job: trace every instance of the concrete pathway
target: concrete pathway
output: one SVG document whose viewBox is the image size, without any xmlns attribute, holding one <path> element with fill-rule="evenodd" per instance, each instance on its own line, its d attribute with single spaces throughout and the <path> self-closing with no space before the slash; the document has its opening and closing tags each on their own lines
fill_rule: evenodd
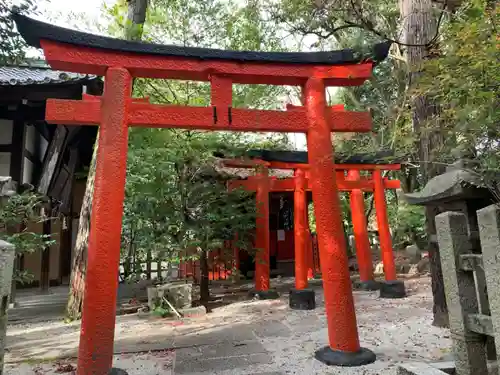
<svg viewBox="0 0 500 375">
<path fill-rule="evenodd" d="M 369 348 L 377 354 L 377 363 L 359 368 L 338 368 L 325 366 L 313 358 L 314 351 L 328 343 L 322 289 L 317 290 L 317 309 L 313 311 L 293 311 L 288 308 L 286 295 L 275 301 L 238 302 L 218 309 L 205 317 L 181 322 L 176 322 L 159 319 L 141 319 L 137 315 L 117 317 L 115 348 L 115 364 L 130 370 L 130 375 L 138 373 L 142 375 L 229 375 L 328 374 L 357 375 L 395 374 L 396 364 L 406 361 L 436 361 L 446 355 L 451 345 L 447 330 L 432 327 L 432 298 L 430 292 L 430 282 L 428 278 L 407 281 L 410 297 L 402 300 L 380 300 L 374 292 L 355 292 L 359 332 L 362 346 Z M 7 341 L 8 351 L 6 358 L 8 373 L 14 375 L 29 374 L 35 359 L 52 359 L 52 363 L 38 365 L 43 374 L 56 374 L 55 370 L 61 363 L 56 363 L 54 357 L 75 356 L 79 337 L 79 327 L 77 323 L 67 325 L 57 322 L 47 324 L 21 325 L 9 325 Z M 30 358 L 31 364 L 13 364 Z"/>
</svg>

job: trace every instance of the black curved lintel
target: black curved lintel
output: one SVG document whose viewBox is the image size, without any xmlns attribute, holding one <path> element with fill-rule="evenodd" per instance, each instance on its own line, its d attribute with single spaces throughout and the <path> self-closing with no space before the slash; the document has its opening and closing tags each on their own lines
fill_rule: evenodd
<svg viewBox="0 0 500 375">
<path fill-rule="evenodd" d="M 371 52 L 367 54 L 360 53 L 352 49 L 322 52 L 273 52 L 239 51 L 168 45 L 129 41 L 96 35 L 60 27 L 33 19 L 13 11 L 12 16 L 20 33 L 27 43 L 34 47 L 41 48 L 41 40 L 46 40 L 86 47 L 122 52 L 204 60 L 219 60 L 244 62 L 292 64 L 327 65 L 342 65 L 357 64 L 366 61 L 377 63 L 383 61 L 387 56 L 391 43 L 385 42 L 374 45 Z"/>
<path fill-rule="evenodd" d="M 335 164 L 398 164 L 402 162 L 396 158 L 393 151 L 389 150 L 377 151 L 379 152 L 369 153 L 349 154 L 335 153 Z M 278 162 L 304 164 L 308 164 L 308 153 L 305 151 L 286 151 L 264 150 L 249 150 L 247 154 L 250 158 L 259 159 L 270 162 Z"/>
</svg>

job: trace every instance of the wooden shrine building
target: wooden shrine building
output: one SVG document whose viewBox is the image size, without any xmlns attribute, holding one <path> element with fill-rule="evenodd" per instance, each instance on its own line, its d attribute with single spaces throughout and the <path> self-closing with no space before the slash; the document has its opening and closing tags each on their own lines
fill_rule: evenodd
<svg viewBox="0 0 500 375">
<path fill-rule="evenodd" d="M 76 238 L 81 201 L 85 190 L 85 180 L 76 181 L 75 174 L 83 171 L 90 163 L 97 131 L 94 127 L 56 125 L 45 122 L 46 101 L 50 98 L 69 99 L 81 99 L 84 92 L 96 94 L 102 93 L 102 82 L 97 76 L 52 70 L 42 61 L 31 61 L 29 65 L 0 67 L 0 176 L 10 176 L 19 190 L 28 188 L 50 198 L 49 210 L 52 216 L 58 218 L 47 222 L 29 224 L 27 230 L 38 233 L 51 234 L 57 243 L 42 252 L 36 252 L 24 255 L 18 259 L 17 268 L 28 271 L 33 277 L 33 283 L 24 286 L 40 286 L 47 289 L 49 285 L 58 285 L 69 281 L 73 243 Z"/>
</svg>

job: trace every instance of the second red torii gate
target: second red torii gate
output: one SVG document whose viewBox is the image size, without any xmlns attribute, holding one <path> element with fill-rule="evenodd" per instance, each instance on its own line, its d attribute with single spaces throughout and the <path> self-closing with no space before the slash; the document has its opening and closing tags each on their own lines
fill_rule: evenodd
<svg viewBox="0 0 500 375">
<path fill-rule="evenodd" d="M 350 192 L 350 197 L 357 256 L 361 280 L 360 287 L 369 290 L 379 289 L 380 283 L 374 281 L 373 274 L 373 268 L 364 207 L 363 191 L 374 191 L 375 204 L 384 269 L 385 277 L 390 286 L 380 293 L 382 297 L 397 298 L 404 296 L 400 289 L 394 290 L 392 283 L 396 281 L 396 275 L 390 230 L 388 223 L 385 195 L 385 189 L 400 189 L 400 182 L 382 177 L 377 171 L 386 169 L 395 170 L 400 168 L 399 164 L 335 164 L 338 190 Z M 229 182 L 229 187 L 233 189 L 238 187 L 257 192 L 257 205 L 260 216 L 267 217 L 266 202 L 258 199 L 265 199 L 265 191 L 272 192 L 294 191 L 294 218 L 296 291 L 307 288 L 307 267 L 308 261 L 304 258 L 307 251 L 307 235 L 306 230 L 307 224 L 306 191 L 312 188 L 306 172 L 308 165 L 295 163 L 269 162 L 261 160 L 226 160 L 224 164 L 228 167 L 249 168 L 258 167 L 258 177 L 251 176 L 246 180 L 234 180 Z M 257 255 L 262 258 L 260 264 L 267 264 L 263 261 L 269 258 L 269 239 L 268 221 L 257 226 L 257 240 L 263 252 Z M 306 308 L 314 305 L 313 301 L 314 293 L 297 295 L 292 292 L 290 303 L 291 307 Z M 256 290 L 267 290 L 269 286 L 268 271 L 264 266 L 256 264 Z M 264 180 L 268 174 L 267 168 L 295 169 L 295 177 L 286 179 L 268 178 Z M 374 173 L 371 178 L 360 176 L 360 170 L 370 170 Z M 345 168 L 352 168 L 345 177 Z"/>
</svg>

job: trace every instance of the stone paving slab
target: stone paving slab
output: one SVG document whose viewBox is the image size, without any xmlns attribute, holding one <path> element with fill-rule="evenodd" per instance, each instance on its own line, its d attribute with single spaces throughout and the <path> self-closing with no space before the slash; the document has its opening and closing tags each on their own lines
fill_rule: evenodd
<svg viewBox="0 0 500 375">
<path fill-rule="evenodd" d="M 262 324 L 257 324 L 253 331 L 256 336 L 260 338 L 277 337 L 291 337 L 292 333 L 291 329 L 286 325 L 278 321 L 272 321 Z"/>
<path fill-rule="evenodd" d="M 203 374 L 216 374 L 221 371 L 231 370 L 246 369 L 250 370 L 252 365 L 272 364 L 272 358 L 270 355 L 263 353 L 258 353 L 236 357 L 221 357 L 201 359 L 201 358 L 191 358 L 180 361 L 176 358 L 174 370 L 174 375 L 195 375 L 200 373 Z M 177 350 L 177 355 L 180 353 Z"/>
<path fill-rule="evenodd" d="M 217 329 L 217 326 L 211 329 L 207 329 L 196 332 L 189 335 L 176 335 L 174 344 L 176 348 L 182 348 L 203 345 L 216 345 L 228 342 L 240 342 L 251 341 L 255 339 L 251 325 L 238 325 L 221 329 Z"/>
</svg>

